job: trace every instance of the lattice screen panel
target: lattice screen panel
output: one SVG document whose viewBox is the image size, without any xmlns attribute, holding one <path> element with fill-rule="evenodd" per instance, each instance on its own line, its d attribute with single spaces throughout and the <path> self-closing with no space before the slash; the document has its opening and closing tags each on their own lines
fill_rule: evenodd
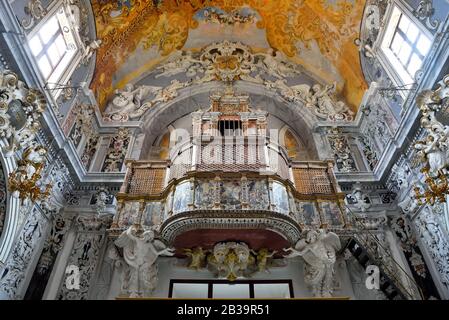
<svg viewBox="0 0 449 320">
<path fill-rule="evenodd" d="M 297 191 L 304 194 L 311 194 L 315 193 L 322 194 L 332 194 L 334 191 L 326 169 L 304 168 L 293 168 L 293 174 Z"/>
<path fill-rule="evenodd" d="M 133 173 L 129 185 L 128 194 L 158 194 L 163 191 L 166 168 L 133 168 Z"/>
</svg>

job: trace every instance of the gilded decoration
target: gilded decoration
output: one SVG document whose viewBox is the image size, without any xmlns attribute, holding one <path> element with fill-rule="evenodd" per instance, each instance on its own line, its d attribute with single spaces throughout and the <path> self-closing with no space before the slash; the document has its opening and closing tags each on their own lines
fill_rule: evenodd
<svg viewBox="0 0 449 320">
<path fill-rule="evenodd" d="M 365 1 L 349 0 L 327 1 L 305 0 L 301 1 L 285 0 L 247 0 L 233 1 L 225 0 L 187 1 L 169 0 L 158 2 L 147 0 L 131 1 L 124 5 L 116 1 L 103 1 L 95 0 L 92 4 L 96 19 L 97 38 L 101 40 L 102 44 L 97 53 L 96 70 L 92 86 L 100 105 L 104 108 L 105 102 L 114 90 L 121 87 L 121 83 L 113 83 L 114 76 L 132 54 L 156 49 L 157 54 L 145 64 L 145 70 L 131 70 L 133 74 L 128 74 L 128 83 L 140 74 L 153 68 L 167 56 L 177 50 L 183 49 L 192 30 L 198 29 L 202 25 L 218 25 L 222 28 L 229 27 L 238 27 L 236 36 L 242 35 L 242 41 L 251 41 L 253 35 L 245 33 L 250 25 L 264 32 L 267 44 L 273 49 L 280 51 L 293 61 L 307 68 L 310 64 L 306 56 L 302 57 L 301 53 L 315 48 L 338 72 L 345 84 L 341 90 L 349 104 L 355 106 L 359 104 L 366 86 L 359 62 L 358 49 L 353 42 L 358 37 L 359 25 L 363 12 Z M 260 48 L 261 52 L 266 51 L 271 48 Z"/>
<path fill-rule="evenodd" d="M 448 156 L 448 150 L 449 126 L 442 123 L 439 119 L 439 114 L 442 109 L 446 109 L 448 105 L 449 89 L 449 75 L 447 75 L 438 83 L 436 90 L 424 90 L 417 96 L 416 103 L 422 114 L 420 123 L 422 128 L 426 135 L 424 140 L 419 140 L 414 143 L 414 147 L 416 151 L 416 159 L 424 176 L 424 186 L 415 185 L 413 189 L 418 204 L 428 203 L 433 206 L 436 203 L 446 202 L 446 198 L 449 193 L 448 172 L 449 163 Z"/>
</svg>

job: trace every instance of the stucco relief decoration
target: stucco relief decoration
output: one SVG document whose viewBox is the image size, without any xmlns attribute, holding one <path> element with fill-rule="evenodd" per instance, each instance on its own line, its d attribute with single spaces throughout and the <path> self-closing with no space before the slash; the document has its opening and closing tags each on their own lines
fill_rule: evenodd
<svg viewBox="0 0 449 320">
<path fill-rule="evenodd" d="M 20 81 L 15 73 L 8 71 L 0 72 L 0 137 L 8 139 L 8 146 L 4 147 L 5 157 L 12 157 L 16 151 L 23 149 L 29 146 L 36 137 L 37 132 L 40 127 L 39 119 L 44 111 L 46 104 L 45 99 L 41 92 L 34 89 L 30 89 L 21 81 Z"/>
<path fill-rule="evenodd" d="M 31 29 L 35 24 L 37 22 L 41 19 L 47 14 L 47 10 L 43 6 L 41 1 L 39 0 L 30 0 L 24 8 L 25 13 L 30 17 L 22 19 L 21 24 L 24 29 L 27 30 Z"/>
<path fill-rule="evenodd" d="M 240 242 L 221 242 L 214 245 L 213 249 L 207 250 L 201 247 L 189 248 L 184 249 L 183 252 L 188 258 L 187 267 L 198 271 L 205 268 L 212 272 L 218 278 L 224 278 L 230 281 L 234 281 L 240 278 L 250 277 L 256 272 L 269 272 L 269 268 L 273 265 L 273 257 L 278 251 L 271 251 L 266 248 L 261 248 L 257 250 L 250 249 L 247 244 Z"/>
<path fill-rule="evenodd" d="M 80 104 L 75 108 L 74 112 L 75 122 L 70 132 L 69 137 L 73 143 L 76 148 L 79 144 L 83 136 L 89 137 L 96 134 L 93 124 L 94 120 L 94 110 L 92 105 Z"/>
<path fill-rule="evenodd" d="M 306 262 L 304 266 L 305 272 L 305 283 L 310 286 L 312 292 L 315 297 L 331 297 L 334 289 L 334 265 L 336 261 L 336 253 L 341 247 L 340 238 L 334 233 L 319 229 L 318 231 L 312 230 L 308 231 L 305 238 L 298 241 L 295 246 L 285 250 L 288 253 L 287 258 L 292 258 L 300 255 Z"/>
<path fill-rule="evenodd" d="M 316 48 L 320 53 L 341 75 L 345 84 L 342 90 L 347 101 L 352 105 L 358 105 L 366 86 L 358 61 L 358 48 L 352 43 L 360 31 L 357 23 L 362 15 L 365 1 L 349 1 L 345 0 L 327 1 L 304 0 L 299 2 L 290 0 L 272 1 L 261 1 L 251 0 L 231 2 L 225 0 L 189 1 L 168 0 L 161 2 L 146 0 L 131 2 L 125 6 L 121 2 L 103 1 L 95 0 L 92 4 L 96 20 L 97 38 L 103 42 L 97 53 L 97 66 L 92 86 L 100 105 L 104 107 L 113 90 L 124 86 L 129 80 L 118 86 L 114 79 L 114 75 L 128 58 L 138 51 L 144 53 L 151 51 L 157 53 L 158 57 L 153 62 L 184 48 L 190 33 L 201 32 L 200 28 L 205 24 L 213 25 L 224 28 L 234 25 L 252 26 L 254 32 L 261 32 L 270 48 L 294 60 L 305 50 Z M 155 63 L 149 62 L 145 67 L 129 75 L 131 79 L 154 67 Z M 236 35 L 238 40 L 243 41 L 248 37 Z"/>
<path fill-rule="evenodd" d="M 445 125 L 438 120 L 438 111 L 447 107 L 449 92 L 449 76 L 445 76 L 438 84 L 437 90 L 425 90 L 418 95 L 416 102 L 422 114 L 421 121 L 421 127 L 425 130 L 426 136 L 425 140 L 416 141 L 414 145 L 422 167 L 421 171 L 424 175 L 424 186 L 422 187 L 415 185 L 414 190 L 419 205 L 426 203 L 433 205 L 438 202 L 446 202 L 446 197 L 449 193 L 448 171 L 449 159 L 448 155 L 449 149 L 449 126 Z"/>
<path fill-rule="evenodd" d="M 37 208 L 34 208 L 29 214 L 21 232 L 11 253 L 11 258 L 7 261 L 0 277 L 0 295 L 9 297 L 9 299 L 24 299 L 20 296 L 19 289 L 26 276 L 26 270 L 40 241 L 42 240 L 45 234 L 46 220 Z"/>
<path fill-rule="evenodd" d="M 440 23 L 437 19 L 432 20 L 432 16 L 434 15 L 435 11 L 434 7 L 433 6 L 433 0 L 421 0 L 417 7 L 413 12 L 415 16 L 421 20 L 425 21 L 427 27 L 433 30 L 437 29 Z"/>
<path fill-rule="evenodd" d="M 123 249 L 123 259 L 126 263 L 122 282 L 121 294 L 128 297 L 143 297 L 151 295 L 152 291 L 156 288 L 158 279 L 157 276 L 158 271 L 156 262 L 159 256 L 170 256 L 174 255 L 173 249 L 167 247 L 164 243 L 159 240 L 155 239 L 155 233 L 151 230 L 143 231 L 131 226 L 119 236 L 115 243 L 118 247 Z"/>
<path fill-rule="evenodd" d="M 253 23 L 257 20 L 257 15 L 249 8 L 243 8 L 240 10 L 234 10 L 229 13 L 218 8 L 210 7 L 211 8 L 206 8 L 199 12 L 204 20 L 208 22 L 219 24 L 235 25 L 236 24 L 248 24 Z"/>
<path fill-rule="evenodd" d="M 0 164 L 0 237 L 1 235 L 3 230 L 6 214 L 7 193 L 6 182 L 6 178 L 5 176 L 3 167 L 1 163 Z"/>
<path fill-rule="evenodd" d="M 353 185 L 353 189 L 352 193 L 347 196 L 348 204 L 352 205 L 363 213 L 367 211 L 371 206 L 371 201 L 368 195 L 362 190 L 362 186 L 360 183 L 356 183 Z"/>
<path fill-rule="evenodd" d="M 418 216 L 415 221 L 417 232 L 428 250 L 437 270 L 439 272 L 442 283 L 449 289 L 449 267 L 447 263 L 449 259 L 449 246 L 447 240 L 447 236 L 443 230 L 438 220 L 436 219 L 435 214 L 430 208 L 425 208 Z"/>
<path fill-rule="evenodd" d="M 342 133 L 340 128 L 336 127 L 328 129 L 328 135 L 327 135 L 331 148 L 334 153 L 335 160 L 336 162 L 336 166 L 339 172 L 352 172 L 357 170 L 355 166 L 355 162 L 351 154 L 351 151 L 349 147 L 347 139 Z"/>
<path fill-rule="evenodd" d="M 120 172 L 122 168 L 123 162 L 128 149 L 128 146 L 130 138 L 130 131 L 126 128 L 119 128 L 116 136 L 112 137 L 106 157 L 102 168 L 102 172 Z"/>
<path fill-rule="evenodd" d="M 247 46 L 238 42 L 223 41 L 206 46 L 199 52 L 181 50 L 174 52 L 168 60 L 156 68 L 156 78 L 163 77 L 171 77 L 179 74 L 183 74 L 192 79 L 184 82 L 174 79 L 167 86 L 163 87 L 145 85 L 137 86 L 128 83 L 124 89 L 115 91 L 111 100 L 107 105 L 104 117 L 104 121 L 124 121 L 137 119 L 148 110 L 159 103 L 170 101 L 178 96 L 178 90 L 190 86 L 213 81 L 223 81 L 228 83 L 237 80 L 243 80 L 264 85 L 264 78 L 270 79 L 280 79 L 300 74 L 299 68 L 287 60 L 285 56 L 280 52 L 269 49 L 267 53 L 261 52 L 255 53 Z"/>
<path fill-rule="evenodd" d="M 338 99 L 336 95 L 336 84 L 328 85 L 317 84 L 310 86 L 306 84 L 288 85 L 286 79 L 302 73 L 300 67 L 290 62 L 282 52 L 270 49 L 265 52 L 253 52 L 250 47 L 238 42 L 223 41 L 205 47 L 200 52 L 184 51 L 177 51 L 164 63 L 156 68 L 156 78 L 163 77 L 171 77 L 182 73 L 191 79 L 184 82 L 175 79 L 166 87 L 143 85 L 137 87 L 128 83 L 123 90 L 116 90 L 113 97 L 106 107 L 104 121 L 124 121 L 137 119 L 158 103 L 170 101 L 178 96 L 178 90 L 189 86 L 215 81 L 231 82 L 237 80 L 241 80 L 262 85 L 269 89 L 277 92 L 288 101 L 295 102 L 302 102 L 308 108 L 321 120 L 334 121 L 352 121 L 354 116 L 353 112 L 346 103 Z"/>
<path fill-rule="evenodd" d="M 412 232 L 412 229 L 408 221 L 404 216 L 400 216 L 392 219 L 391 227 L 400 241 L 401 246 L 407 257 L 416 274 L 425 279 L 427 275 L 427 268 L 425 264 L 416 239 Z"/>
</svg>

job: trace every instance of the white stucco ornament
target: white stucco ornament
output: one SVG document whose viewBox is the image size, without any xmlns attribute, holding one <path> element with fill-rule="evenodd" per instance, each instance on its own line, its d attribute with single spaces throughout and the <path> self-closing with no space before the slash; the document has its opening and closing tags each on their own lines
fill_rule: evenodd
<svg viewBox="0 0 449 320">
<path fill-rule="evenodd" d="M 289 248 L 285 251 L 289 253 L 286 257 L 289 258 L 300 256 L 305 260 L 305 283 L 310 286 L 312 292 L 315 297 L 331 297 L 333 292 L 334 274 L 334 265 L 336 261 L 336 252 L 342 247 L 338 235 L 332 232 L 328 232 L 322 229 L 318 230 L 309 230 L 306 235 L 306 238 L 298 241 L 294 248 Z"/>
<path fill-rule="evenodd" d="M 157 267 L 156 262 L 159 256 L 174 256 L 173 249 L 168 248 L 160 241 L 154 238 L 154 232 L 151 230 L 144 231 L 138 230 L 135 226 L 131 226 L 119 236 L 115 243 L 119 248 L 123 248 L 123 257 L 126 264 L 122 280 L 122 290 L 121 294 L 128 297 L 143 297 L 151 295 L 152 291 L 157 287 Z"/>
</svg>

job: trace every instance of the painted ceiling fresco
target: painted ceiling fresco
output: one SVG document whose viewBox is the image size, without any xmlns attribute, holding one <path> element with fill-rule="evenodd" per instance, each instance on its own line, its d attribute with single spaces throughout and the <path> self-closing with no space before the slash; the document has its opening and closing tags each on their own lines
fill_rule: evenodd
<svg viewBox="0 0 449 320">
<path fill-rule="evenodd" d="M 359 105 L 366 86 L 359 62 L 359 53 L 354 41 L 358 36 L 365 0 L 165 0 L 94 0 L 92 4 L 96 18 L 97 36 L 102 42 L 97 54 L 96 70 L 91 86 L 102 109 L 113 91 L 135 81 L 153 69 L 173 53 L 179 50 L 198 50 L 209 43 L 226 40 L 242 42 L 257 51 L 269 52 L 270 47 L 283 53 L 293 62 L 300 64 L 305 70 L 330 83 L 337 82 L 339 91 L 349 104 L 354 107 Z"/>
</svg>

